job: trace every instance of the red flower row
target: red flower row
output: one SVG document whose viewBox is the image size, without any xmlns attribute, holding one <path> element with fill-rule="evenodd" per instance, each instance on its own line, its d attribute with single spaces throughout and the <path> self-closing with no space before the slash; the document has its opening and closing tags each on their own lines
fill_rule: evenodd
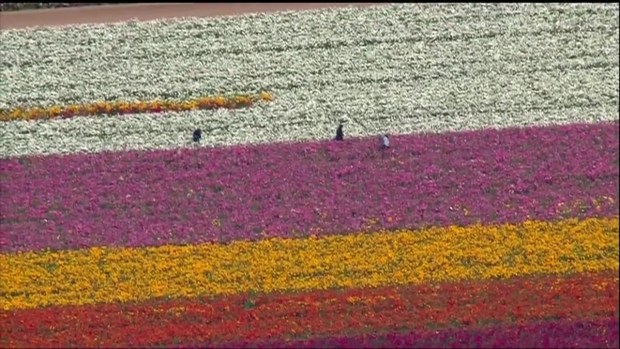
<svg viewBox="0 0 620 349">
<path fill-rule="evenodd" d="M 238 295 L 211 300 L 199 299 L 168 301 L 151 301 L 140 304 L 112 304 L 77 307 L 61 307 L 0 312 L 0 326 L 3 330 L 1 345 L 10 347 L 69 346 L 130 346 L 177 345 L 201 343 L 217 343 L 305 337 L 312 335 L 334 335 L 359 332 L 430 328 L 460 325 L 519 322 L 550 318 L 577 319 L 586 316 L 610 316 L 618 314 L 618 276 L 616 272 L 581 274 L 569 276 L 550 276 L 479 282 L 448 283 L 436 285 L 324 291 L 301 294 Z"/>
</svg>

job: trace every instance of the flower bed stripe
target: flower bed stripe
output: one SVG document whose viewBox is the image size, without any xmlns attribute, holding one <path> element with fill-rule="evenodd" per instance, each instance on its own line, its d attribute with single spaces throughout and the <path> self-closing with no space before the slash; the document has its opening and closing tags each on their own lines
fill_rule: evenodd
<svg viewBox="0 0 620 349">
<path fill-rule="evenodd" d="M 271 239 L 254 242 L 239 241 L 221 245 L 211 244 L 130 249 L 96 248 L 74 251 L 11 254 L 0 256 L 0 273 L 7 282 L 0 284 L 0 309 L 29 308 L 51 305 L 77 305 L 97 303 L 139 301 L 160 297 L 178 298 L 205 295 L 226 295 L 253 291 L 260 292 L 293 291 L 350 287 L 377 287 L 382 285 L 409 284 L 431 281 L 500 278 L 531 274 L 618 270 L 618 218 L 608 219 L 567 220 L 555 223 L 529 222 L 519 225 L 481 226 L 433 228 L 417 231 L 397 231 L 303 239 Z"/>
<path fill-rule="evenodd" d="M 212 131 L 201 144 L 210 146 L 329 139 L 340 118 L 348 121 L 347 135 L 365 136 L 383 133 L 437 132 L 562 123 L 618 120 L 618 9 L 614 5 L 578 6 L 562 4 L 458 5 L 401 4 L 374 8 L 327 10 L 308 13 L 286 13 L 223 19 L 188 19 L 48 29 L 2 31 L 0 46 L 6 88 L 1 91 L 0 108 L 26 104 L 47 105 L 121 98 L 145 100 L 167 96 L 186 99 L 202 94 L 269 89 L 279 100 L 260 108 L 165 113 L 163 118 L 145 114 L 128 117 L 96 118 L 74 118 L 66 120 L 17 121 L 0 128 L 0 157 L 45 154 L 181 148 L 187 145 L 186 134 L 199 124 Z M 412 74 L 401 74 L 405 66 Z M 128 47 L 118 42 L 133 42 Z"/>
<path fill-rule="evenodd" d="M 476 4 L 440 6 L 424 4 L 399 4 L 392 6 L 358 9 L 332 9 L 305 13 L 293 12 L 236 18 L 204 19 L 191 18 L 108 25 L 83 25 L 65 28 L 47 28 L 3 31 L 0 51 L 5 53 L 4 76 L 8 86 L 2 96 L 6 104 L 60 102 L 74 99 L 97 100 L 101 94 L 148 99 L 168 93 L 176 95 L 192 94 L 197 86 L 230 91 L 245 91 L 247 86 L 275 86 L 277 94 L 288 89 L 298 89 L 297 97 L 315 94 L 333 79 L 342 80 L 366 76 L 381 84 L 380 91 L 372 84 L 348 88 L 322 103 L 311 104 L 309 108 L 297 98 L 286 101 L 286 107 L 300 107 L 309 111 L 319 109 L 322 117 L 341 108 L 328 102 L 350 95 L 345 110 L 370 96 L 382 98 L 381 109 L 389 111 L 405 107 L 391 99 L 394 90 L 403 85 L 415 85 L 417 95 L 405 104 L 416 109 L 456 103 L 473 107 L 491 99 L 499 104 L 566 103 L 562 98 L 570 94 L 576 99 L 593 101 L 603 97 L 607 105 L 617 105 L 607 93 L 613 93 L 619 77 L 611 75 L 616 66 L 618 18 L 617 6 L 609 5 L 591 6 L 524 4 L 492 6 Z M 583 64 L 593 57 L 604 59 L 608 76 L 595 77 L 577 70 L 558 69 L 557 64 L 563 65 L 578 57 Z M 544 71 L 562 74 L 560 80 L 538 81 L 536 88 L 522 83 L 533 77 L 520 75 L 529 70 Z M 473 82 L 460 79 L 478 65 L 485 65 L 487 74 L 478 73 Z M 153 37 L 151 41 L 135 40 L 128 48 L 117 43 L 144 36 Z M 420 88 L 419 78 L 437 81 L 433 88 Z M 397 74 L 404 65 L 414 70 L 415 74 Z M 359 90 L 366 87 L 378 91 L 370 95 Z M 205 37 L 209 37 L 209 47 L 200 46 Z M 512 91 L 510 98 L 500 99 L 505 91 Z M 480 88 L 493 89 L 491 94 L 481 93 Z M 545 62 L 553 52 L 555 59 L 551 64 Z M 531 59 L 527 65 L 521 64 L 524 57 Z M 536 93 L 544 85 L 546 94 Z M 64 59 L 61 66 L 57 57 L 62 54 Z M 439 68 L 442 73 L 438 77 L 433 68 Z M 41 72 L 47 70 L 54 73 L 43 76 Z M 512 83 L 508 85 L 502 81 L 509 77 Z M 505 64 L 511 64 L 516 69 L 506 69 Z M 472 89 L 455 88 L 461 84 Z M 590 81 L 586 86 L 580 78 Z"/>
<path fill-rule="evenodd" d="M 56 156 L 0 160 L 2 201 L 0 252 L 46 249 L 72 249 L 99 246 L 145 246 L 301 236 L 406 228 L 415 229 L 429 226 L 466 225 L 482 222 L 495 224 L 523 222 L 528 219 L 551 220 L 573 217 L 614 217 L 618 215 L 618 123 L 401 136 L 392 137 L 393 148 L 381 155 L 377 139 L 350 139 L 345 142 L 284 144 L 180 151 L 110 153 L 95 155 Z"/>
<path fill-rule="evenodd" d="M 618 276 L 615 271 L 592 274 L 522 277 L 503 280 L 469 281 L 428 285 L 320 291 L 300 294 L 238 295 L 212 299 L 157 300 L 140 303 L 56 307 L 10 311 L 0 311 L 0 327 L 6 330 L 0 345 L 8 347 L 65 347 L 69 346 L 90 347 L 141 347 L 159 345 L 168 346 L 181 344 L 239 342 L 228 347 L 238 347 L 245 341 L 258 341 L 301 338 L 305 335 L 322 336 L 359 333 L 371 330 L 381 332 L 408 329 L 441 328 L 458 323 L 469 326 L 553 318 L 558 319 L 597 316 L 612 316 L 618 313 Z"/>
<path fill-rule="evenodd" d="M 316 111 L 295 110 L 292 106 L 281 104 L 284 98 L 278 93 L 278 103 L 270 103 L 263 107 L 231 110 L 221 109 L 207 111 L 175 112 L 156 114 L 131 114 L 119 117 L 93 118 L 73 118 L 61 120 L 16 121 L 4 124 L 0 131 L 0 159 L 22 156 L 85 153 L 97 153 L 114 151 L 183 149 L 188 146 L 187 135 L 198 126 L 208 131 L 208 137 L 203 137 L 202 146 L 226 146 L 324 140 L 332 139 L 341 111 L 326 110 Z M 576 105 L 569 107 L 553 107 L 533 110 L 517 111 L 502 109 L 477 112 L 466 110 L 446 110 L 430 112 L 395 111 L 388 116 L 375 111 L 373 116 L 360 120 L 350 118 L 345 131 L 347 136 L 365 137 L 387 132 L 395 134 L 481 130 L 487 128 L 502 128 L 579 123 L 613 122 L 618 120 L 618 106 L 595 105 L 591 106 Z M 358 111 L 343 109 L 354 115 L 363 115 L 367 109 L 376 109 L 380 107 L 369 103 Z M 330 95 L 311 97 L 317 100 L 330 99 Z M 391 120 L 392 115 L 397 115 L 397 119 Z"/>
<path fill-rule="evenodd" d="M 220 347 L 233 348 L 508 348 L 619 348 L 619 321 L 617 315 L 611 317 L 584 319 L 558 320 L 503 326 L 464 328 L 452 328 L 441 330 L 424 330 L 407 333 L 398 332 L 387 334 L 374 334 L 351 337 L 342 336 L 298 341 L 293 342 L 245 343 L 226 344 Z"/>
<path fill-rule="evenodd" d="M 128 101 L 104 101 L 88 104 L 77 104 L 64 106 L 38 107 L 18 107 L 10 109 L 0 109 L 0 121 L 5 122 L 19 120 L 29 120 L 63 118 L 68 118 L 80 116 L 106 116 L 148 113 L 159 113 L 224 108 L 231 109 L 250 107 L 259 100 L 270 101 L 274 99 L 270 93 L 264 91 L 257 95 L 209 96 L 185 101 L 163 100 L 141 101 L 132 102 Z"/>
</svg>

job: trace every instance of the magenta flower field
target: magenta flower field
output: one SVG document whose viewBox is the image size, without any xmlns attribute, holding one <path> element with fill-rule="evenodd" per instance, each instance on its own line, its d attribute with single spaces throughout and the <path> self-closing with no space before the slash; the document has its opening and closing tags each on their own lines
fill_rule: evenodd
<svg viewBox="0 0 620 349">
<path fill-rule="evenodd" d="M 251 239 L 279 236 L 301 236 L 353 232 L 362 230 L 406 228 L 482 223 L 517 223 L 527 219 L 554 220 L 566 217 L 612 217 L 618 215 L 618 206 L 607 196 L 618 189 L 618 122 L 614 123 L 428 135 L 393 136 L 394 147 L 383 154 L 376 150 L 376 139 L 357 139 L 342 143 L 307 143 L 143 153 L 109 153 L 96 156 L 78 155 L 23 159 L 0 160 L 3 175 L 2 190 L 5 207 L 2 211 L 3 233 L 0 250 L 4 252 L 47 248 L 72 249 L 106 245 L 143 246 Z"/>
</svg>

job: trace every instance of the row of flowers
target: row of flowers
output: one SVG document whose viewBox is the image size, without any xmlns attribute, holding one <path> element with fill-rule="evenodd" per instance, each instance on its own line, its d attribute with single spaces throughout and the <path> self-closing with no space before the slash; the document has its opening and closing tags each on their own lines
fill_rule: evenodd
<svg viewBox="0 0 620 349">
<path fill-rule="evenodd" d="M 392 136 L 393 148 L 381 156 L 376 138 L 349 139 L 345 142 L 324 142 L 266 145 L 215 149 L 203 148 L 180 151 L 132 152 L 0 160 L 0 170 L 4 173 L 2 190 L 4 243 L 0 245 L 0 252 L 51 249 L 72 249 L 99 246 L 145 246 L 315 235 L 319 236 L 385 229 L 414 229 L 431 226 L 515 223 L 529 219 L 551 221 L 564 218 L 613 217 L 618 215 L 618 167 L 608 160 L 619 157 L 618 123 L 595 125 L 579 125 L 449 134 Z M 186 142 L 191 142 L 191 128 L 185 135 Z"/>
<path fill-rule="evenodd" d="M 269 239 L 256 242 L 238 241 L 227 244 L 211 244 L 156 247 L 137 249 L 101 248 L 73 251 L 8 254 L 0 255 L 0 274 L 10 282 L 0 284 L 0 309 L 33 308 L 51 305 L 76 305 L 113 302 L 140 301 L 160 297 L 178 298 L 205 295 L 227 295 L 251 291 L 264 292 L 312 290 L 345 287 L 372 287 L 397 284 L 417 284 L 421 282 L 472 279 L 506 278 L 521 275 L 612 270 L 618 270 L 618 217 L 611 219 L 566 220 L 554 223 L 534 222 L 512 225 L 432 228 L 416 231 L 388 231 L 369 234 L 358 234 L 302 239 Z"/>
<path fill-rule="evenodd" d="M 0 156 L 173 148 L 187 145 L 182 135 L 197 124 L 215 132 L 202 144 L 215 145 L 331 138 L 339 117 L 349 121 L 346 135 L 442 131 L 619 119 L 615 96 L 618 79 L 617 53 L 613 50 L 601 51 L 600 47 L 615 47 L 617 11 L 605 7 L 518 5 L 487 6 L 478 4 L 435 6 L 407 4 L 370 10 L 331 10 L 308 14 L 285 14 L 213 21 L 176 21 L 32 31 L 3 31 L 0 49 L 4 56 L 3 75 L 6 87 L 0 94 L 0 109 L 20 105 L 61 105 L 76 101 L 167 98 L 190 99 L 205 94 L 253 90 L 259 86 L 273 92 L 280 101 L 261 108 L 251 108 L 230 114 L 228 110 L 165 113 L 165 121 L 147 114 L 134 118 L 104 118 L 100 122 L 78 117 L 70 122 L 15 122 L 0 129 Z M 126 46 L 116 44 L 137 37 L 159 38 Z M 210 37 L 210 48 L 195 43 Z M 416 74 L 402 74 L 402 67 L 407 67 Z M 359 26 L 361 18 L 372 25 Z"/>
<path fill-rule="evenodd" d="M 349 348 L 353 349 L 362 348 L 556 348 L 560 349 L 569 348 L 616 348 L 620 345 L 619 336 L 619 322 L 617 314 L 615 316 L 584 319 L 554 320 L 487 327 L 461 328 L 453 328 L 442 330 L 425 330 L 403 333 L 403 331 L 390 333 L 373 333 L 355 336 L 339 336 L 295 341 L 228 343 L 215 348 Z M 206 343 L 200 343 L 189 347 L 199 347 Z"/>
<path fill-rule="evenodd" d="M 618 120 L 618 108 L 614 105 L 601 104 L 595 107 L 579 106 L 521 110 L 501 110 L 501 119 L 496 113 L 447 109 L 436 111 L 413 110 L 412 104 L 399 98 L 382 111 L 383 107 L 371 102 L 372 98 L 328 103 L 299 103 L 300 96 L 290 92 L 278 96 L 278 103 L 269 103 L 263 108 L 244 108 L 236 110 L 233 115 L 229 109 L 200 110 L 183 113 L 173 112 L 155 114 L 134 114 L 129 117 L 73 118 L 59 122 L 44 120 L 38 122 L 16 121 L 4 124 L 0 131 L 0 158 L 36 155 L 86 153 L 96 153 L 112 151 L 177 149 L 187 147 L 187 135 L 198 126 L 209 131 L 209 137 L 202 140 L 201 145 L 213 147 L 282 142 L 299 142 L 332 139 L 341 116 L 345 126 L 345 137 L 373 136 L 387 132 L 394 134 L 448 132 L 489 128 L 507 128 L 553 124 L 584 123 Z M 328 93 L 302 97 L 320 100 L 329 100 Z M 391 122 L 386 123 L 386 109 Z M 296 105 L 290 104 L 295 98 L 299 99 Z M 363 91 L 376 96 L 376 91 Z"/>
<path fill-rule="evenodd" d="M 274 97 L 270 93 L 263 91 L 256 95 L 214 96 L 203 97 L 196 99 L 183 101 L 165 100 L 141 101 L 134 102 L 122 101 L 100 101 L 88 104 L 76 104 L 64 106 L 36 107 L 19 107 L 11 109 L 0 109 L 0 121 L 29 120 L 63 118 L 69 118 L 79 116 L 120 115 L 147 113 L 159 113 L 198 110 L 207 110 L 219 108 L 235 109 L 251 106 L 258 101 L 272 101 Z"/>
<path fill-rule="evenodd" d="M 297 338 L 305 334 L 316 337 L 370 331 L 380 332 L 407 329 L 440 328 L 457 324 L 469 326 L 531 321 L 549 318 L 562 319 L 595 316 L 611 316 L 617 312 L 618 296 L 618 276 L 616 271 L 592 274 L 577 274 L 562 276 L 536 276 L 503 280 L 472 281 L 411 286 L 320 291 L 300 294 L 248 294 L 208 299 L 155 300 L 139 303 L 57 307 L 0 312 L 0 326 L 4 331 L 4 344 L 10 347 L 71 346 L 91 347 L 96 346 L 151 347 L 155 345 L 169 346 L 178 344 L 235 342 Z"/>
<path fill-rule="evenodd" d="M 126 95 L 141 99 L 170 93 L 183 95 L 194 92 L 197 85 L 234 92 L 262 83 L 279 85 L 278 94 L 293 82 L 306 92 L 320 87 L 317 82 L 354 76 L 358 73 L 390 70 L 399 77 L 403 65 L 432 79 L 430 71 L 449 72 L 433 89 L 419 88 L 435 96 L 435 104 L 445 104 L 447 98 L 437 96 L 447 86 L 458 86 L 458 77 L 473 69 L 462 62 L 485 66 L 500 76 L 480 79 L 474 87 L 469 80 L 461 85 L 469 88 L 450 90 L 467 93 L 462 99 L 480 105 L 486 95 L 478 89 L 497 90 L 506 85 L 502 80 L 509 78 L 516 90 L 532 91 L 528 84 L 531 80 L 520 83 L 522 71 L 534 67 L 544 70 L 553 59 L 566 63 L 572 58 L 603 57 L 613 65 L 614 51 L 601 52 L 600 47 L 613 47 L 617 15 L 612 6 L 591 8 L 576 6 L 505 5 L 493 7 L 476 4 L 456 6 L 435 6 L 408 4 L 367 9 L 332 9 L 310 13 L 291 13 L 235 19 L 174 21 L 102 26 L 80 26 L 61 30 L 13 31 L 3 32 L 0 49 L 4 56 L 3 77 L 8 86 L 2 95 L 8 105 L 50 102 L 60 104 L 79 96 L 88 100 L 97 99 L 102 94 Z M 591 99 L 609 91 L 611 76 L 594 76 L 568 70 L 559 75 L 562 85 L 550 79 L 536 78 L 536 88 L 545 90 L 547 94 L 528 94 L 541 102 L 561 98 L 571 93 L 584 94 L 585 89 L 604 89 L 597 94 L 590 93 Z M 158 40 L 135 41 L 131 46 L 117 45 L 136 37 L 154 37 Z M 209 48 L 199 45 L 205 36 L 209 38 Z M 402 82 L 392 81 L 388 84 L 397 88 Z M 312 84 L 307 81 L 316 75 L 320 78 Z M 446 66 L 454 67 L 453 62 L 459 62 L 452 73 Z M 503 101 L 524 102 L 513 97 Z M 506 69 L 507 62 L 519 70 Z M 417 79 L 408 82 L 419 86 Z M 476 71 L 472 76 L 486 75 Z M 415 102 L 421 98 L 410 96 Z"/>
</svg>

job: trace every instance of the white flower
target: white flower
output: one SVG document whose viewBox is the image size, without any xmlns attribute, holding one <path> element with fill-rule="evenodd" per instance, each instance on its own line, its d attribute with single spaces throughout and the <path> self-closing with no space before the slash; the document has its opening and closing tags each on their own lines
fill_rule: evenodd
<svg viewBox="0 0 620 349">
<path fill-rule="evenodd" d="M 146 100 L 158 98 L 183 99 L 225 93 L 255 93 L 263 89 L 272 92 L 276 100 L 245 110 L 231 111 L 221 110 L 134 116 L 77 118 L 69 120 L 3 123 L 0 133 L 0 156 L 131 149 L 157 149 L 181 147 L 187 143 L 187 135 L 199 126 L 203 131 L 202 146 L 333 138 L 333 129 L 346 114 L 347 136 L 363 136 L 384 133 L 433 132 L 560 123 L 618 120 L 618 8 L 616 4 L 467 4 L 402 4 L 366 9 L 338 9 L 213 19 L 189 19 L 30 30 L 0 31 L 0 109 L 21 105 L 44 105 L 89 102 L 103 99 Z"/>
</svg>

